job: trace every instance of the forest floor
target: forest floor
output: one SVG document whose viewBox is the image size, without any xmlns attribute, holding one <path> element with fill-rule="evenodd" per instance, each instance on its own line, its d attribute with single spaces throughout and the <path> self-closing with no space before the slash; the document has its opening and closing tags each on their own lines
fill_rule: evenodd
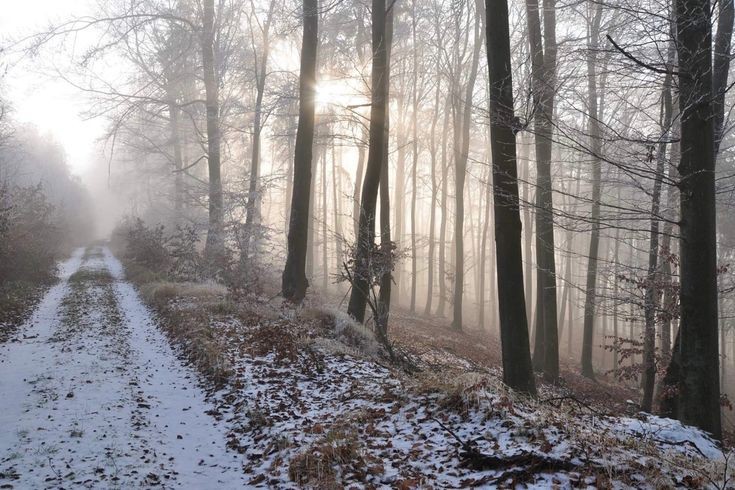
<svg viewBox="0 0 735 490">
<path fill-rule="evenodd" d="M 541 386 L 538 399 L 511 393 L 502 385 L 496 348 L 480 334 L 454 332 L 439 323 L 397 313 L 391 327 L 402 362 L 391 362 L 369 332 L 330 306 L 313 300 L 303 308 L 294 308 L 269 295 L 243 294 L 235 297 L 220 285 L 135 280 L 137 288 L 124 279 L 123 266 L 102 246 L 79 251 L 61 267 L 59 283 L 50 289 L 25 326 L 0 347 L 0 488 L 122 488 L 159 486 L 165 488 L 515 488 L 585 488 L 727 488 L 729 454 L 702 433 L 673 421 L 638 413 L 624 415 L 626 393 L 591 388 L 567 375 L 567 386 Z"/>
</svg>

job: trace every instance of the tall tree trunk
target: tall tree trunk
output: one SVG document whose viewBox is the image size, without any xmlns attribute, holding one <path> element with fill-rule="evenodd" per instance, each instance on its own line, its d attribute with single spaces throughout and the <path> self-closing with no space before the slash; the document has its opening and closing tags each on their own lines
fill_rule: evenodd
<svg viewBox="0 0 735 490">
<path fill-rule="evenodd" d="M 488 67 L 489 71 L 492 144 L 491 144 L 493 168 L 495 224 L 500 321 L 504 382 L 512 388 L 532 394 L 536 393 L 535 383 L 531 362 L 523 283 L 523 267 L 521 253 L 521 228 L 517 174 L 515 134 L 512 127 L 514 119 L 509 22 L 507 0 L 486 0 L 486 31 Z"/>
<path fill-rule="evenodd" d="M 559 337 L 563 337 L 565 326 L 566 315 L 572 313 L 568 311 L 567 302 L 571 286 L 571 272 L 572 258 L 574 247 L 574 234 L 571 227 L 567 230 L 566 237 L 566 246 L 568 251 L 568 255 L 564 262 L 564 286 L 560 303 L 561 309 L 558 323 L 560 327 Z"/>
<path fill-rule="evenodd" d="M 678 308 L 676 291 L 673 285 L 673 276 L 670 260 L 663 260 L 661 267 L 662 282 L 664 290 L 662 302 L 664 314 L 664 321 L 662 322 L 661 345 L 662 356 L 667 360 L 671 354 L 672 332 L 673 321 Z M 672 253 L 672 244 L 673 224 L 678 216 L 678 188 L 674 185 L 669 185 L 667 192 L 667 207 L 665 215 L 667 219 L 664 224 L 661 253 L 668 255 Z M 678 111 L 678 99 L 672 102 L 672 120 L 674 121 L 672 129 L 672 142 L 669 161 L 674 162 L 678 161 L 680 157 L 679 141 L 680 133 L 680 119 Z M 673 165 L 668 165 L 668 176 L 671 181 L 678 180 L 678 173 Z"/>
<path fill-rule="evenodd" d="M 614 264 L 613 301 L 613 335 L 614 339 L 613 344 L 613 371 L 615 377 L 617 374 L 619 363 L 619 357 L 618 340 L 619 336 L 618 309 L 619 282 L 620 268 L 620 222 L 615 231 L 614 258 L 613 256 Z M 618 185 L 617 194 L 617 202 L 621 202 L 621 187 Z"/>
<path fill-rule="evenodd" d="M 303 14 L 304 24 L 301 57 L 299 92 L 299 117 L 294 156 L 294 188 L 291 203 L 291 216 L 288 235 L 288 255 L 282 278 L 282 293 L 286 299 L 300 302 L 305 296 L 308 285 L 306 274 L 306 260 L 308 244 L 308 236 L 311 218 L 310 209 L 312 204 L 311 195 L 312 163 L 315 118 L 316 70 L 318 39 L 318 0 L 303 0 Z"/>
<path fill-rule="evenodd" d="M 485 330 L 485 286 L 486 280 L 485 265 L 487 258 L 488 246 L 488 230 L 491 219 L 491 205 L 490 207 L 492 184 L 492 162 L 488 162 L 489 166 L 485 197 L 485 205 L 482 232 L 481 233 L 479 272 L 478 302 L 479 312 L 478 322 L 481 329 Z M 489 141 L 492 142 L 492 135 L 489 133 Z M 491 248 L 490 253 L 491 259 L 493 255 Z M 491 276 L 493 271 L 491 270 Z"/>
<path fill-rule="evenodd" d="M 411 214 L 411 280 L 410 303 L 410 311 L 414 314 L 416 307 L 417 268 L 416 221 L 417 217 L 416 213 L 417 195 L 417 173 L 419 152 L 418 147 L 418 88 L 417 83 L 419 75 L 418 60 L 418 49 L 416 33 L 417 21 L 416 0 L 412 0 L 412 42 L 413 64 L 412 97 L 412 167 L 411 171 L 412 187 Z"/>
<path fill-rule="evenodd" d="M 360 194 L 360 186 L 363 176 L 366 157 L 366 147 L 361 140 L 358 149 L 358 162 L 354 184 L 353 203 L 353 214 L 354 236 L 356 241 L 359 232 Z M 363 139 L 367 139 L 367 130 L 363 127 Z"/>
<path fill-rule="evenodd" d="M 445 107 L 444 116 L 442 138 L 442 154 L 441 165 L 442 171 L 441 202 L 442 218 L 440 222 L 438 271 L 439 297 L 436 316 L 444 316 L 445 312 L 446 296 L 446 233 L 449 219 L 448 206 L 448 195 L 449 165 L 447 156 L 447 152 L 449 125 L 449 116 L 450 112 L 449 107 Z M 450 94 L 453 89 L 450 84 Z"/>
<path fill-rule="evenodd" d="M 583 377 L 594 378 L 594 371 L 592 363 L 596 294 L 597 275 L 600 234 L 601 166 L 601 143 L 600 114 L 598 109 L 597 90 L 597 55 L 599 48 L 599 35 L 603 4 L 596 4 L 589 32 L 587 60 L 588 95 L 588 122 L 592 153 L 592 203 L 591 220 L 592 228 L 589 245 L 585 293 L 583 335 L 581 364 Z"/>
<path fill-rule="evenodd" d="M 722 437 L 718 361 L 718 325 L 715 178 L 715 134 L 713 93 L 711 9 L 709 0 L 679 0 L 676 5 L 676 13 L 681 129 L 679 175 L 681 219 L 680 224 L 681 286 L 680 292 L 681 319 L 672 359 L 666 374 L 665 385 L 677 388 L 677 394 L 662 403 L 662 410 L 674 416 L 685 424 L 693 425 L 709 432 L 717 439 Z"/>
<path fill-rule="evenodd" d="M 333 137 L 329 129 L 327 128 L 325 141 L 321 148 L 321 193 L 322 201 L 321 206 L 322 238 L 322 287 L 325 292 L 327 291 L 329 282 L 328 277 L 329 264 L 328 255 L 328 245 L 329 241 L 328 234 L 328 200 L 327 175 L 327 145 L 328 141 L 334 142 Z"/>
<path fill-rule="evenodd" d="M 371 80 L 371 98 L 370 141 L 367 164 L 360 203 L 361 207 L 354 268 L 352 274 L 352 288 L 347 313 L 359 322 L 364 322 L 370 284 L 370 254 L 374 245 L 375 233 L 375 219 L 376 203 L 384 154 L 386 101 L 388 88 L 387 73 L 386 18 L 386 0 L 372 0 L 372 44 L 373 56 Z"/>
<path fill-rule="evenodd" d="M 174 173 L 174 202 L 175 222 L 180 225 L 183 220 L 183 162 L 179 123 L 181 111 L 173 91 L 169 91 L 167 97 L 169 101 L 168 107 L 171 144 L 173 151 Z"/>
<path fill-rule="evenodd" d="M 256 97 L 254 109 L 253 134 L 251 149 L 251 161 L 249 179 L 248 199 L 246 209 L 246 231 L 244 256 L 246 260 L 251 251 L 252 243 L 257 242 L 259 238 L 255 228 L 260 223 L 260 203 L 261 199 L 259 185 L 260 162 L 263 109 L 263 102 L 266 80 L 268 73 L 267 68 L 270 49 L 270 28 L 277 1 L 271 0 L 266 18 L 262 25 L 262 34 L 263 50 L 260 58 L 254 52 L 254 58 L 256 77 Z M 254 26 L 251 22 L 250 26 L 252 31 Z"/>
<path fill-rule="evenodd" d="M 389 159 L 390 133 L 390 86 L 391 58 L 393 31 L 393 8 L 389 8 L 385 18 L 386 26 L 385 41 L 387 46 L 386 61 L 386 88 L 384 104 L 385 117 L 383 151 L 383 159 L 380 177 L 380 228 L 381 232 L 380 241 L 381 251 L 384 257 L 391 257 L 393 250 L 393 243 L 391 239 L 390 218 Z M 388 338 L 388 325 L 393 277 L 393 265 L 391 260 L 390 268 L 384 270 L 380 279 L 380 289 L 378 303 L 378 317 L 376 321 L 376 335 L 378 339 L 388 350 L 392 354 L 391 345 Z"/>
<path fill-rule="evenodd" d="M 429 234 L 428 255 L 427 288 L 427 292 L 426 305 L 424 309 L 424 315 L 428 317 L 431 313 L 433 300 L 434 274 L 435 242 L 436 198 L 438 191 L 436 171 L 437 159 L 436 128 L 438 123 L 439 111 L 441 96 L 441 68 L 438 59 L 436 65 L 437 70 L 436 75 L 437 78 L 434 105 L 434 114 L 432 119 L 430 135 L 431 179 L 431 196 Z M 441 36 L 441 30 L 437 15 L 435 33 L 438 40 Z"/>
<path fill-rule="evenodd" d="M 341 271 L 343 258 L 342 243 L 342 230 L 341 209 L 340 200 L 342 195 L 341 176 L 342 168 L 336 157 L 336 149 L 334 144 L 331 147 L 332 172 L 333 204 L 333 219 L 335 240 L 336 270 L 337 272 Z"/>
<path fill-rule="evenodd" d="M 533 221 L 531 217 L 530 174 L 530 162 L 528 145 L 524 143 L 524 132 L 520 134 L 521 146 L 519 152 L 522 171 L 523 201 L 523 228 L 525 265 L 524 269 L 525 279 L 525 296 L 527 317 L 530 317 L 532 313 L 532 303 L 533 297 L 532 288 L 533 284 L 532 275 L 533 268 L 532 249 L 533 227 Z"/>
<path fill-rule="evenodd" d="M 285 232 L 287 235 L 290 224 L 290 201 L 293 191 L 294 155 L 296 128 L 298 118 L 295 118 L 296 122 L 296 124 L 290 121 L 294 118 L 289 117 L 289 121 L 287 140 L 288 150 L 286 158 L 287 162 L 286 177 L 286 190 L 284 200 L 284 207 L 286 207 Z"/>
<path fill-rule="evenodd" d="M 644 317 L 645 321 L 643 359 L 643 392 L 641 406 L 642 410 L 648 412 L 652 411 L 656 369 L 655 352 L 656 326 L 656 316 L 659 294 L 657 284 L 658 274 L 659 240 L 660 200 L 666 161 L 666 147 L 670 132 L 672 112 L 672 93 L 671 89 L 672 77 L 670 73 L 665 78 L 662 93 L 661 126 L 662 132 L 661 140 L 658 145 L 656 159 L 656 171 L 652 196 L 650 234 L 648 257 L 648 268 L 644 304 Z M 673 66 L 675 56 L 673 42 L 668 52 L 667 67 L 671 70 Z M 651 159 L 653 159 L 653 148 L 651 148 Z"/>
<path fill-rule="evenodd" d="M 207 128 L 207 148 L 209 187 L 208 232 L 205 247 L 205 254 L 209 262 L 217 268 L 223 267 L 225 251 L 224 242 L 224 207 L 221 176 L 220 135 L 219 88 L 216 62 L 215 57 L 215 17 L 214 0 L 203 0 L 202 60 L 206 98 Z"/>
<path fill-rule="evenodd" d="M 553 190 L 551 178 L 551 165 L 555 85 L 557 48 L 556 39 L 555 0 L 543 0 L 543 42 L 538 0 L 526 0 L 528 28 L 532 62 L 532 83 L 535 108 L 534 127 L 535 133 L 537 172 L 536 246 L 537 260 L 537 303 L 539 323 L 537 330 L 537 338 L 543 339 L 543 369 L 545 381 L 557 382 L 559 375 L 556 280 L 554 229 Z"/>
<path fill-rule="evenodd" d="M 357 240 L 359 232 L 360 194 L 360 187 L 363 180 L 363 176 L 366 157 L 366 143 L 369 138 L 369 131 L 366 125 L 360 122 L 361 136 L 358 147 L 358 164 L 354 182 L 353 203 L 353 213 L 354 239 Z M 355 37 L 356 41 L 356 49 L 359 65 L 364 66 L 366 62 L 366 53 L 365 47 L 369 41 L 369 37 L 364 24 L 363 7 L 362 3 L 356 3 L 356 17 L 357 32 Z"/>
<path fill-rule="evenodd" d="M 725 377 L 726 359 L 727 356 L 726 351 L 726 337 L 724 317 L 724 306 L 723 295 L 721 294 L 722 288 L 722 284 L 721 276 L 718 276 L 718 303 L 719 325 L 719 343 L 720 353 L 719 357 L 720 361 L 720 391 L 724 391 L 726 379 Z"/>
<path fill-rule="evenodd" d="M 406 181 L 405 170 L 406 151 L 405 120 L 404 114 L 407 112 L 405 106 L 405 99 L 403 95 L 398 93 L 398 108 L 397 113 L 399 116 L 396 126 L 397 153 L 396 164 L 396 174 L 394 186 L 394 195 L 393 206 L 395 214 L 395 240 L 399 247 L 404 247 L 403 241 L 405 229 L 404 215 L 405 209 L 405 185 Z M 401 293 L 401 288 L 403 284 L 403 265 L 401 262 L 397 267 L 394 277 L 396 293 L 393 298 L 396 303 L 400 303 Z"/>
<path fill-rule="evenodd" d="M 717 29 L 714 48 L 713 79 L 713 99 L 715 144 L 714 151 L 717 156 L 724 135 L 725 107 L 725 95 L 728 89 L 728 78 L 731 61 L 731 46 L 733 30 L 733 23 L 735 19 L 735 6 L 733 0 L 718 0 L 719 10 Z"/>
<path fill-rule="evenodd" d="M 481 41 L 481 28 L 483 16 L 480 2 L 478 0 L 474 36 L 474 44 L 469 77 L 463 94 L 464 100 L 458 101 L 460 118 L 456 118 L 460 125 L 461 132 L 455 130 L 455 145 L 455 216 L 454 229 L 455 251 L 455 268 L 453 302 L 453 318 L 452 325 L 455 330 L 462 330 L 462 317 L 464 278 L 464 189 L 469 154 L 470 132 L 472 108 L 472 98 L 478 70 Z"/>
</svg>

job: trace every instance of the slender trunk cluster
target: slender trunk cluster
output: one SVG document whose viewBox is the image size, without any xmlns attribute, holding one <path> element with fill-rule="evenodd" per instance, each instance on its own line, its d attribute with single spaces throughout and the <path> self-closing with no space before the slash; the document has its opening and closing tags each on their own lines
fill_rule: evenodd
<svg viewBox="0 0 735 490">
<path fill-rule="evenodd" d="M 384 155 L 386 103 L 388 86 L 387 81 L 388 53 L 386 39 L 386 0 L 372 0 L 372 41 L 373 59 L 371 81 L 372 87 L 371 100 L 369 146 L 367 163 L 360 202 L 360 214 L 358 224 L 358 235 L 355 247 L 354 267 L 352 273 L 352 290 L 349 301 L 348 314 L 360 322 L 364 322 L 369 290 L 371 286 L 370 267 L 370 257 L 375 239 L 375 220 L 376 204 Z"/>
</svg>

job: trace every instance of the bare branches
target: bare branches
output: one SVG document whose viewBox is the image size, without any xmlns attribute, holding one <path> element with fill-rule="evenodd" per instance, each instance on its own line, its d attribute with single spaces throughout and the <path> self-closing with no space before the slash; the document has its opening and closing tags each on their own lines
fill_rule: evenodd
<svg viewBox="0 0 735 490">
<path fill-rule="evenodd" d="M 679 76 L 681 74 L 678 72 L 667 68 L 665 69 L 659 68 L 655 66 L 645 62 L 639 59 L 618 45 L 608 33 L 606 37 L 613 47 L 626 57 L 638 65 L 651 71 L 655 73 L 667 75 Z"/>
</svg>

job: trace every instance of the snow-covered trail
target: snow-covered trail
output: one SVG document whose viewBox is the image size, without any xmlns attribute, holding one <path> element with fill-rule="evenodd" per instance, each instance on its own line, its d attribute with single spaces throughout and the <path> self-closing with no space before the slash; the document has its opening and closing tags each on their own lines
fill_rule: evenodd
<svg viewBox="0 0 735 490">
<path fill-rule="evenodd" d="M 0 346 L 0 488 L 65 488 L 76 486 L 95 488 L 123 488 L 161 486 L 165 488 L 242 488 L 245 484 L 241 456 L 226 449 L 225 427 L 205 412 L 211 408 L 196 381 L 196 374 L 177 358 L 131 284 L 123 279 L 122 267 L 106 247 L 79 249 L 60 267 L 60 282 L 50 289 L 16 339 Z"/>
</svg>

